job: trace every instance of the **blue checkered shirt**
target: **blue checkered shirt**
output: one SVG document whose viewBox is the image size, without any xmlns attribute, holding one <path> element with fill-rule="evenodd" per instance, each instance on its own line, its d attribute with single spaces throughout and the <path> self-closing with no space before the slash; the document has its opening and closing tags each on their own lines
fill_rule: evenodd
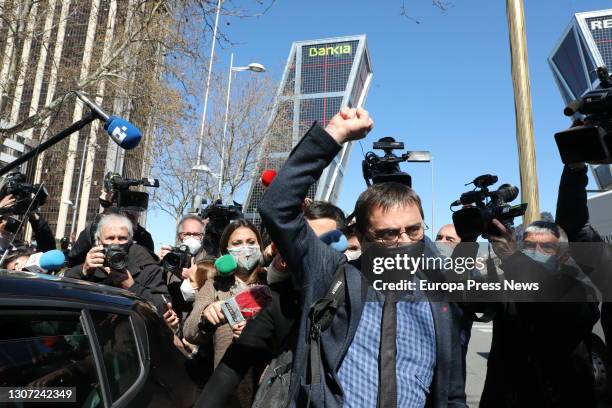
<svg viewBox="0 0 612 408">
<path fill-rule="evenodd" d="M 436 359 L 436 343 L 434 321 L 428 301 L 400 301 L 397 305 L 397 336 L 396 340 L 397 354 L 396 370 L 397 382 L 397 406 L 404 408 L 424 407 L 433 375 Z M 379 359 L 380 337 L 383 305 L 383 301 L 367 301 L 365 305 L 355 336 L 339 369 L 338 376 L 344 392 L 344 407 L 377 407 L 379 381 Z M 377 295 L 369 293 L 369 298 Z"/>
</svg>

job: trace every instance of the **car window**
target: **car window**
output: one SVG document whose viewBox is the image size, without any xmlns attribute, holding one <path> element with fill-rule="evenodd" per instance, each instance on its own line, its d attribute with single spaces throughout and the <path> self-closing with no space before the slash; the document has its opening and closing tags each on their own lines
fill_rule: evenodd
<svg viewBox="0 0 612 408">
<path fill-rule="evenodd" d="M 66 406 L 94 408 L 103 406 L 99 380 L 89 340 L 85 333 L 79 313 L 52 313 L 48 311 L 16 310 L 0 310 L 0 387 L 24 387 L 28 386 L 45 387 L 76 387 L 76 403 L 67 403 Z M 37 403 L 36 407 L 51 406 L 63 406 L 57 403 Z M 21 407 L 22 403 L 7 406 Z"/>
<path fill-rule="evenodd" d="M 114 314 L 91 311 L 90 313 L 94 322 L 95 330 L 102 353 L 112 398 L 113 402 L 120 398 L 136 381 L 140 372 L 140 361 L 134 333 L 130 319 L 128 315 Z"/>
</svg>

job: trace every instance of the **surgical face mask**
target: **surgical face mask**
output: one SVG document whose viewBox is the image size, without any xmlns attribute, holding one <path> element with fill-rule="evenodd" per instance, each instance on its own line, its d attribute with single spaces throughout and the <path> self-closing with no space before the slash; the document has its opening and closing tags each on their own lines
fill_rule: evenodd
<svg viewBox="0 0 612 408">
<path fill-rule="evenodd" d="M 191 284 L 190 280 L 185 278 L 181 284 L 180 289 L 183 297 L 186 302 L 190 303 L 194 301 L 195 299 L 196 294 L 196 290 Z"/>
<path fill-rule="evenodd" d="M 247 246 L 241 246 L 232 248 L 228 248 L 228 252 L 234 257 L 238 266 L 250 272 L 254 267 L 258 265 L 262 259 L 262 254 L 259 246 L 255 245 L 251 245 Z"/>
<path fill-rule="evenodd" d="M 345 255 L 349 261 L 352 261 L 358 259 L 361 255 L 362 251 L 359 249 L 357 250 L 349 250 L 345 251 Z"/>
<path fill-rule="evenodd" d="M 558 261 L 555 255 L 547 255 L 540 252 L 528 249 L 524 249 L 520 251 L 528 257 L 541 265 L 550 272 L 556 271 L 558 267 Z"/>
<path fill-rule="evenodd" d="M 193 237 L 188 237 L 182 241 L 182 244 L 186 245 L 189 249 L 191 255 L 195 255 L 201 248 L 202 244 L 201 240 L 198 239 Z"/>
</svg>

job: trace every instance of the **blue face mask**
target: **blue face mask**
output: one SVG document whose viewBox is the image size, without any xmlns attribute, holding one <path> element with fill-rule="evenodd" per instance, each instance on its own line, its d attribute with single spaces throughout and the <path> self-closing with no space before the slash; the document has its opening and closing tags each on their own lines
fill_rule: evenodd
<svg viewBox="0 0 612 408">
<path fill-rule="evenodd" d="M 556 257 L 552 255 L 547 255 L 542 253 L 538 251 L 524 249 L 520 251 L 528 257 L 541 265 L 550 272 L 556 271 L 558 266 L 558 261 Z"/>
</svg>

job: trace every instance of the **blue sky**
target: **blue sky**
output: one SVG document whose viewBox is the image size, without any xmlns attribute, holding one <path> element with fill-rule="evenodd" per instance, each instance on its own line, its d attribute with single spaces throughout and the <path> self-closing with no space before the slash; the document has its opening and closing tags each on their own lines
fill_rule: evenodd
<svg viewBox="0 0 612 408">
<path fill-rule="evenodd" d="M 372 142 L 383 136 L 392 136 L 404 142 L 408 150 L 430 150 L 434 158 L 434 177 L 433 234 L 442 224 L 452 222 L 448 205 L 467 189 L 464 185 L 480 174 L 489 173 L 498 175 L 500 181 L 520 186 L 515 131 L 515 120 L 505 2 L 501 0 L 453 0 L 451 8 L 443 13 L 428 0 L 406 0 L 406 10 L 419 24 L 400 15 L 401 0 L 370 1 L 360 0 L 319 0 L 299 1 L 279 0 L 264 17 L 249 19 L 221 18 L 222 28 L 236 44 L 217 51 L 215 70 L 227 70 L 230 52 L 235 52 L 235 65 L 244 65 L 254 61 L 264 64 L 274 79 L 280 80 L 292 42 L 352 34 L 366 34 L 374 73 L 372 84 L 365 105 L 375 120 L 375 128 L 362 143 L 364 150 L 369 152 Z M 541 210 L 554 212 L 558 185 L 562 166 L 553 137 L 554 133 L 567 127 L 570 121 L 562 114 L 563 104 L 547 63 L 547 58 L 574 13 L 609 8 L 609 0 L 526 1 L 525 7 L 537 157 L 537 168 Z M 353 150 L 349 166 L 349 176 L 345 178 L 338 205 L 349 214 L 357 197 L 365 187 L 361 172 L 362 151 L 358 144 Z M 413 177 L 413 186 L 422 198 L 427 222 L 432 226 L 432 189 L 430 164 L 402 164 Z M 174 221 L 163 214 L 149 213 L 147 227 L 153 235 L 155 246 L 173 241 Z"/>
</svg>

